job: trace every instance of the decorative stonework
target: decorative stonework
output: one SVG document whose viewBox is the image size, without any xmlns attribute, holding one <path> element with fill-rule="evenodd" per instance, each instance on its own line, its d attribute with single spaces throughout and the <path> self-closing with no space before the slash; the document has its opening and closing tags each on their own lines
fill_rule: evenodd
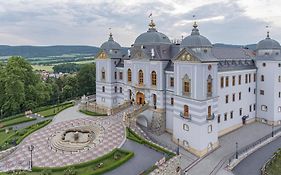
<svg viewBox="0 0 281 175">
<path fill-rule="evenodd" d="M 159 111 L 154 111 L 153 114 L 151 124 L 151 128 L 150 128 L 152 132 L 158 135 L 160 135 L 164 133 L 166 128 L 165 126 L 166 120 L 165 112 Z"/>
<path fill-rule="evenodd" d="M 161 165 L 156 169 L 152 172 L 151 171 L 150 175 L 180 175 L 182 171 L 180 167 L 181 157 L 181 155 L 177 155 L 179 156 L 175 156 L 170 159 Z"/>
</svg>

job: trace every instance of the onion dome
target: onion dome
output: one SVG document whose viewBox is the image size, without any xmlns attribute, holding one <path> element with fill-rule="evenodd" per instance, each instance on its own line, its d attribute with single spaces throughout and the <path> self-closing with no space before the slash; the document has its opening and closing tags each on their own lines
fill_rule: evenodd
<svg viewBox="0 0 281 175">
<path fill-rule="evenodd" d="M 201 35 L 200 35 L 197 23 L 195 22 L 194 21 L 193 28 L 191 33 L 192 34 L 188 36 L 183 39 L 181 43 L 181 47 L 197 48 L 201 48 L 212 47 L 212 45 L 210 41 L 205 37 Z"/>
<path fill-rule="evenodd" d="M 267 37 L 263 40 L 260 41 L 257 45 L 257 50 L 270 50 L 281 49 L 281 47 L 279 43 L 278 41 L 277 43 L 277 41 L 270 38 L 269 36 L 269 32 L 267 32 Z"/>
<path fill-rule="evenodd" d="M 106 50 L 117 50 L 121 49 L 121 48 L 120 44 L 114 41 L 112 33 L 110 33 L 108 41 L 104 42 L 101 46 L 101 49 Z"/>
<path fill-rule="evenodd" d="M 164 34 L 157 31 L 155 27 L 156 26 L 152 19 L 149 25 L 149 28 L 147 32 L 143 33 L 137 37 L 134 43 L 134 45 L 150 45 L 167 44 L 171 44 L 171 42 L 168 37 Z"/>
</svg>

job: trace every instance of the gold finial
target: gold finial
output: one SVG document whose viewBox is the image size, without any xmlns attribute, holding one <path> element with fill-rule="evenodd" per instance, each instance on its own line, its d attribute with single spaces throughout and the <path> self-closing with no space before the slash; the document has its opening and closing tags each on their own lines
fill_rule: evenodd
<svg viewBox="0 0 281 175">
<path fill-rule="evenodd" d="M 151 20 L 150 24 L 149 22 L 149 26 L 151 29 L 155 28 L 156 25 L 155 24 L 153 20 Z"/>
<path fill-rule="evenodd" d="M 193 27 L 196 28 L 198 27 L 197 23 L 198 22 L 194 21 Z"/>
</svg>

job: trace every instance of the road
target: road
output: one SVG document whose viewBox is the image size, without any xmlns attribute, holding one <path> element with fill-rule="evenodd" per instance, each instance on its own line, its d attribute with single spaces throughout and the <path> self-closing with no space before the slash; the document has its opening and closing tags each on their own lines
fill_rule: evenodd
<svg viewBox="0 0 281 175">
<path fill-rule="evenodd" d="M 260 170 L 261 168 L 265 163 L 273 154 L 277 149 L 281 147 L 281 137 L 280 137 L 266 145 L 255 152 L 246 158 L 242 161 L 234 168 L 233 173 L 236 175 L 258 175 L 260 174 Z"/>
</svg>

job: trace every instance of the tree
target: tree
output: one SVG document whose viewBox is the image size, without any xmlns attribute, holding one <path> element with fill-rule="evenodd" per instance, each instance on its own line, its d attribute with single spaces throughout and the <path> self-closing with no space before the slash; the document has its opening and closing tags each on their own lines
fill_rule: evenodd
<svg viewBox="0 0 281 175">
<path fill-rule="evenodd" d="M 78 82 L 79 88 L 79 95 L 84 95 L 84 94 L 88 95 L 91 94 L 95 94 L 96 90 L 96 82 L 95 84 L 96 78 L 95 79 L 96 72 L 96 68 L 94 64 L 86 64 L 84 65 L 83 65 L 77 75 Z"/>
</svg>

